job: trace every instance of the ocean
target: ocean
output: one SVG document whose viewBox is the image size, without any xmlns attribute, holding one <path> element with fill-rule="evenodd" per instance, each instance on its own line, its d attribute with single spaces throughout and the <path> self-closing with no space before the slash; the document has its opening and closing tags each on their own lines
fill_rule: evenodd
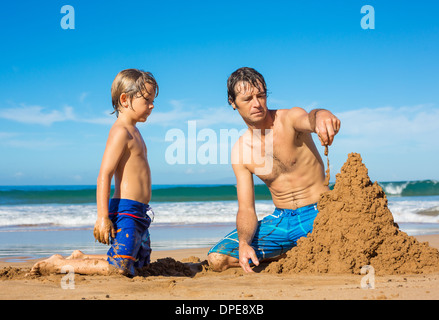
<svg viewBox="0 0 439 320">
<path fill-rule="evenodd" d="M 68 256 L 75 248 L 90 254 L 105 254 L 109 247 L 95 242 L 92 233 L 96 217 L 96 186 L 74 186 L 0 186 L 0 258 L 15 260 L 46 257 L 56 253 Z M 151 206 L 156 214 L 150 228 L 152 250 L 166 250 L 212 246 L 227 233 L 234 229 L 237 209 L 236 187 L 232 185 L 153 185 Z M 432 180 L 417 181 L 379 182 L 387 195 L 389 208 L 401 229 L 410 235 L 439 234 L 439 182 Z M 259 220 L 271 213 L 274 208 L 268 188 L 264 185 L 255 185 L 256 209 Z"/>
</svg>

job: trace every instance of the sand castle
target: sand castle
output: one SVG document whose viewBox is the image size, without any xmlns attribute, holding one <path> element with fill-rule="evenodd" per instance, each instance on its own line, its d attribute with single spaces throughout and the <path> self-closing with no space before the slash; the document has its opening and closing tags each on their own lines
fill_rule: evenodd
<svg viewBox="0 0 439 320">
<path fill-rule="evenodd" d="M 372 183 L 368 175 L 368 171 L 359 154 L 351 153 L 336 178 L 334 189 L 323 194 L 318 204 L 319 213 L 314 223 L 313 232 L 306 238 L 302 238 L 298 241 L 298 245 L 289 251 L 286 257 L 269 265 L 264 272 L 279 273 L 348 273 L 359 274 L 362 267 L 368 265 L 372 266 L 377 274 L 386 274 L 427 273 L 439 271 L 439 251 L 399 230 L 387 205 L 387 198 L 383 190 L 377 182 Z"/>
</svg>

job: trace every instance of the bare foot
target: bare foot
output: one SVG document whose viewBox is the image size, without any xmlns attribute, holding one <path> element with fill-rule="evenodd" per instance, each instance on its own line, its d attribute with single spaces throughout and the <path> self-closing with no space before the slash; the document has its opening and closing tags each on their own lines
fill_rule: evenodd
<svg viewBox="0 0 439 320">
<path fill-rule="evenodd" d="M 49 258 L 45 260 L 40 261 L 35 264 L 27 275 L 32 276 L 45 275 L 53 273 L 59 273 L 65 259 L 60 255 L 58 254 L 54 254 L 56 255 L 53 255 Z"/>
</svg>

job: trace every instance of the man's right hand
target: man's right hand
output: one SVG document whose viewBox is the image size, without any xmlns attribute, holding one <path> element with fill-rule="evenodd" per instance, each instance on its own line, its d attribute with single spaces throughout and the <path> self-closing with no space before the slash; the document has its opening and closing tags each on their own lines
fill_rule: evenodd
<svg viewBox="0 0 439 320">
<path fill-rule="evenodd" d="M 259 261 L 254 250 L 249 244 L 245 243 L 240 243 L 239 248 L 239 264 L 246 273 L 249 273 L 254 272 L 251 268 L 249 262 L 250 258 L 257 267 L 259 265 Z"/>
<path fill-rule="evenodd" d="M 116 238 L 116 233 L 113 224 L 109 218 L 107 217 L 98 217 L 95 224 L 94 229 L 94 236 L 97 241 L 108 245 L 110 244 L 110 237 L 109 239 L 110 233 L 112 238 Z"/>
<path fill-rule="evenodd" d="M 318 136 L 322 146 L 328 146 L 332 145 L 335 135 L 339 132 L 340 128 L 340 120 L 329 111 L 324 109 L 316 109 L 319 111 L 314 113 L 315 120 L 315 125 L 314 129 Z"/>
</svg>

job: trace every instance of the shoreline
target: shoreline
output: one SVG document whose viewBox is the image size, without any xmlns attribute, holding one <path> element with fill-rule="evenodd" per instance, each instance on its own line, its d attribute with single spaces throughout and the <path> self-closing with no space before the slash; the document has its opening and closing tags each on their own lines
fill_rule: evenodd
<svg viewBox="0 0 439 320">
<path fill-rule="evenodd" d="M 416 299 L 439 300 L 439 273 L 425 274 L 411 274 L 380 276 L 375 276 L 375 289 L 364 289 L 360 286 L 363 275 L 344 274 L 340 275 L 329 274 L 295 275 L 272 274 L 256 272 L 252 274 L 244 274 L 240 268 L 230 269 L 220 273 L 210 271 L 197 273 L 194 277 L 180 276 L 156 276 L 127 278 L 120 276 L 90 276 L 74 275 L 75 290 L 62 289 L 60 284 L 64 275 L 54 275 L 38 277 L 33 279 L 13 276 L 6 277 L 4 270 L 24 270 L 31 267 L 36 260 L 9 262 L 0 259 L 0 271 L 3 275 L 0 279 L 0 300 L 57 300 L 61 299 L 74 300 L 106 300 L 110 299 L 125 300 L 211 300 L 284 300 L 299 299 L 333 300 L 394 299 L 399 300 Z M 193 261 L 196 256 L 202 261 L 206 259 L 209 248 L 191 248 L 189 249 L 165 250 L 152 251 L 151 262 L 170 256 L 177 261 Z M 431 246 L 439 249 L 439 234 L 414 236 L 421 242 L 428 241 Z"/>
<path fill-rule="evenodd" d="M 60 254 L 64 256 L 70 255 L 72 251 L 77 249 L 88 254 L 106 254 L 109 247 L 96 242 L 92 233 L 92 228 L 89 227 L 85 228 L 58 229 L 38 230 L 18 230 L 7 232 L 0 232 L 0 261 L 9 262 L 24 262 L 28 260 L 42 259 L 47 258 L 54 254 Z M 215 224 L 154 225 L 150 229 L 151 233 L 153 254 L 158 251 L 205 248 L 211 247 L 237 226 L 233 223 L 219 223 Z M 412 236 L 439 234 L 439 223 L 404 223 L 399 223 L 400 230 Z"/>
</svg>

